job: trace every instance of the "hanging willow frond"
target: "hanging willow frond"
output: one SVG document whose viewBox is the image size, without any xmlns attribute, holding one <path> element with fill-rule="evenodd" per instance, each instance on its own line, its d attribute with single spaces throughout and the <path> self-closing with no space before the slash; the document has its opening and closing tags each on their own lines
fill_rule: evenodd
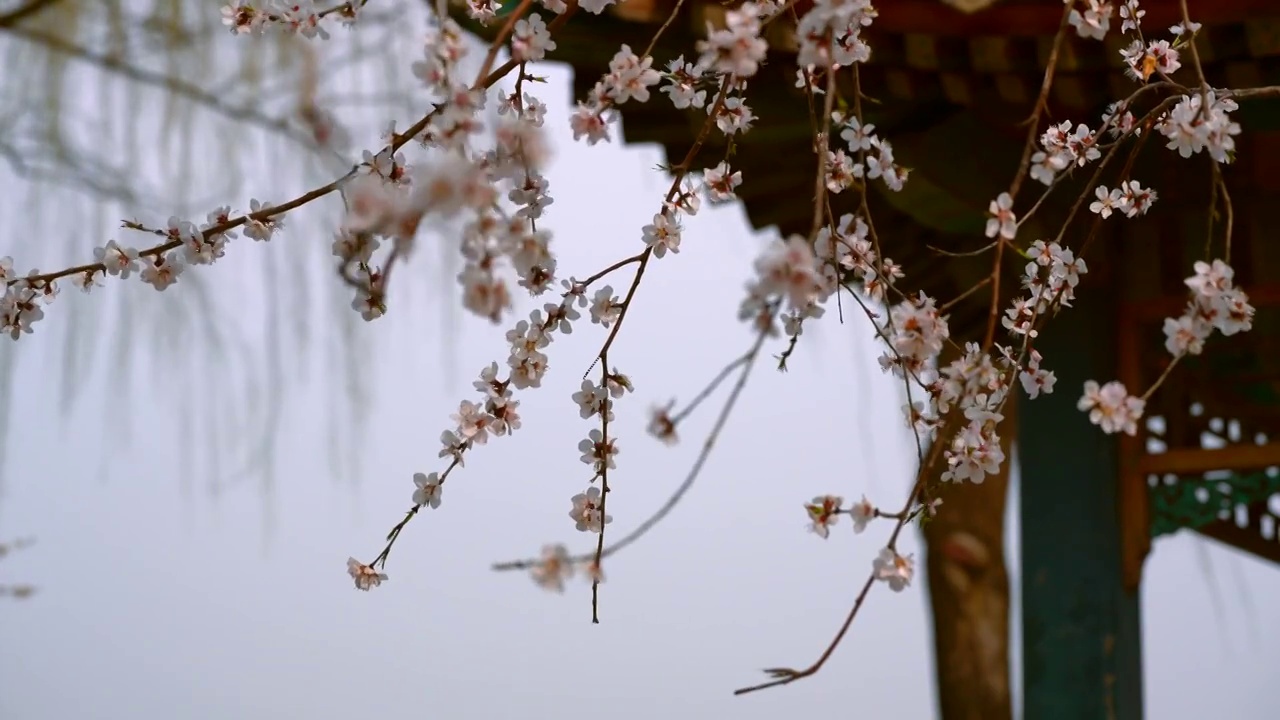
<svg viewBox="0 0 1280 720">
<path fill-rule="evenodd" d="M 326 43 L 278 33 L 236 38 L 222 25 L 218 0 L 0 0 L 0 172 L 12 175 L 0 254 L 16 256 L 26 266 L 51 266 L 82 259 L 120 230 L 121 219 L 182 217 L 199 220 L 218 205 L 246 206 L 251 197 L 278 199 L 341 175 L 375 139 L 372 129 L 392 118 L 408 118 L 422 111 L 424 98 L 414 97 L 409 65 L 421 53 L 419 33 L 426 16 L 421 2 L 380 2 L 364 14 L 356 32 L 338 32 Z M 188 466 L 202 469 L 212 490 L 257 471 L 269 489 L 280 412 L 295 369 L 319 357 L 327 374 L 345 378 L 329 413 L 334 472 L 350 467 L 366 400 L 364 348 L 355 341 L 347 291 L 333 280 L 328 239 L 341 207 L 323 206 L 291 220 L 285 237 L 270 244 L 246 244 L 210 272 L 184 274 L 180 291 L 158 300 L 150 288 L 117 286 L 88 302 L 68 302 L 61 326 L 59 402 L 64 412 L 74 405 L 96 365 L 107 358 L 112 380 L 107 389 L 124 401 L 144 360 L 148 384 L 167 383 L 177 391 L 198 393 L 175 406 L 183 436 L 205 438 L 203 443 L 185 443 Z M 306 120 L 317 106 L 339 114 L 356 132 L 357 146 L 344 153 L 318 146 Z M 0 350 L 0 464 L 3 460 L 16 367 L 24 360 L 13 346 Z M 268 295 L 264 308 L 233 308 L 238 284 L 257 280 Z M 223 389 L 192 379 L 220 377 Z M 309 329 L 316 325 L 331 328 L 325 337 Z M 127 415 L 128 401 L 113 405 Z M 224 391 L 232 378 L 239 392 Z M 120 415 L 107 419 L 117 429 Z"/>
</svg>

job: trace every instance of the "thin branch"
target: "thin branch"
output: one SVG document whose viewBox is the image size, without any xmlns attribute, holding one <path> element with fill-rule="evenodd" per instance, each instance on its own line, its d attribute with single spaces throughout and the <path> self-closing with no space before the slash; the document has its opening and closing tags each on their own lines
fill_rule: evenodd
<svg viewBox="0 0 1280 720">
<path fill-rule="evenodd" d="M 677 425 L 691 414 L 701 403 L 707 399 L 734 370 L 750 362 L 754 358 L 755 346 L 752 350 L 739 357 L 724 367 L 710 383 L 703 388 L 687 406 L 671 418 L 672 425 Z"/>
<path fill-rule="evenodd" d="M 605 393 L 605 401 L 601 408 L 602 459 L 600 461 L 600 471 L 601 489 L 599 515 L 600 519 L 600 527 L 592 566 L 594 570 L 592 577 L 592 624 L 599 624 L 598 605 L 598 592 L 601 578 L 606 526 L 608 516 L 606 511 L 607 501 L 610 490 L 608 483 L 608 471 L 611 458 L 610 438 L 608 432 L 608 420 L 610 412 L 610 404 L 607 399 L 609 375 L 607 355 L 601 354 L 601 391 Z"/>
<path fill-rule="evenodd" d="M 665 203 L 671 203 L 679 196 L 683 181 L 715 124 L 718 115 L 736 79 L 734 75 L 726 75 L 721 84 L 720 90 L 696 139 L 679 165 L 675 166 L 676 173 L 665 198 Z M 653 251 L 653 246 L 649 246 L 639 255 L 638 267 L 631 284 L 621 304 L 621 310 L 604 344 L 589 368 L 587 373 L 605 356 L 612 345 L 631 306 L 631 302 L 644 274 Z"/>
<path fill-rule="evenodd" d="M 1022 185 L 1029 173 L 1031 159 L 1039 131 L 1040 120 L 1046 109 L 1060 50 L 1068 31 L 1070 13 L 1074 11 L 1074 3 L 1068 3 L 1065 7 L 1048 61 L 1041 88 L 1033 113 L 1028 119 L 1028 132 L 1018 169 L 1008 191 L 1010 198 L 1015 200 Z M 1004 248 L 1008 241 L 997 234 L 993 268 L 990 276 L 992 291 L 987 325 L 982 347 L 989 350 L 994 340 L 999 312 L 1000 290 L 1000 274 L 1002 269 Z"/>
<path fill-rule="evenodd" d="M 669 514 L 693 486 L 700 474 L 744 389 L 768 333 L 760 332 L 748 353 L 731 363 L 729 367 L 740 367 L 741 372 L 704 442 L 697 458 L 682 482 L 668 499 L 657 511 L 624 537 L 599 552 L 599 561 L 608 558 L 642 538 Z M 525 570 L 535 567 L 541 562 L 537 559 L 526 559 L 493 564 L 492 569 L 496 571 Z M 596 555 L 589 553 L 573 557 L 572 562 L 579 563 L 593 560 Z M 719 374 L 713 383 L 718 383 L 721 378 Z"/>
<path fill-rule="evenodd" d="M 654 35 L 642 54 L 641 59 L 651 55 L 659 40 L 679 14 L 684 4 L 685 0 L 677 0 L 670 14 Z"/>
<path fill-rule="evenodd" d="M 791 683 L 817 673 L 825 664 L 845 637 L 876 580 L 874 569 L 864 583 L 842 625 L 834 637 L 816 661 L 808 667 L 801 670 L 785 668 L 772 668 L 764 671 L 776 679 L 764 683 L 735 690 L 734 695 L 741 695 Z M 915 483 L 901 512 L 893 514 L 898 518 L 886 546 L 889 550 L 895 548 L 897 539 L 906 525 L 915 514 L 912 510 L 936 464 L 942 456 L 941 450 L 947 443 L 935 442 L 926 461 L 921 463 Z M 953 412 L 949 426 L 958 426 L 957 419 L 963 420 L 963 413 Z M 940 433 L 941 438 L 947 434 Z"/>
</svg>

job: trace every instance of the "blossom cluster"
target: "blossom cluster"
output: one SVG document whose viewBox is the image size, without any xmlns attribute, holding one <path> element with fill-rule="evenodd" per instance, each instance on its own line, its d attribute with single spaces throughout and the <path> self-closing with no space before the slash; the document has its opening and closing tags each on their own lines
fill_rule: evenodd
<svg viewBox="0 0 1280 720">
<path fill-rule="evenodd" d="M 350 0 L 320 9 L 313 0 L 265 0 L 258 6 L 250 0 L 233 0 L 232 4 L 221 7 L 222 21 L 233 35 L 261 34 L 273 30 L 300 35 L 307 38 L 326 39 L 330 37 L 326 28 L 326 18 L 335 18 L 345 26 L 352 27 L 357 23 L 367 0 Z"/>
<path fill-rule="evenodd" d="M 134 222 L 125 222 L 126 227 L 164 238 L 164 244 L 142 251 L 111 239 L 94 250 L 94 263 L 47 276 L 34 269 L 23 276 L 14 271 L 12 257 L 0 257 L 0 281 L 6 288 L 0 299 L 0 331 L 15 340 L 33 331 L 33 324 L 45 317 L 43 307 L 53 302 L 61 291 L 58 278 L 65 277 L 76 287 L 86 294 L 103 285 L 106 275 L 125 280 L 136 275 L 143 282 L 162 292 L 177 281 L 187 266 L 212 264 L 224 256 L 228 242 L 238 236 L 233 227 L 242 224 L 245 236 L 257 241 L 269 241 L 284 225 L 284 217 L 272 214 L 268 204 L 255 199 L 250 201 L 251 213 L 233 225 L 230 207 L 220 207 L 209 213 L 205 222 L 198 226 L 191 222 L 170 216 L 165 228 L 151 229 Z"/>
<path fill-rule="evenodd" d="M 1234 270 L 1221 260 L 1214 260 L 1211 264 L 1198 260 L 1194 265 L 1195 274 L 1184 281 L 1192 293 L 1184 314 L 1177 318 L 1166 318 L 1164 323 L 1165 347 L 1175 358 L 1186 354 L 1197 355 L 1202 352 L 1206 341 L 1215 329 L 1227 336 L 1250 330 L 1255 310 L 1242 290 L 1234 286 Z"/>
</svg>

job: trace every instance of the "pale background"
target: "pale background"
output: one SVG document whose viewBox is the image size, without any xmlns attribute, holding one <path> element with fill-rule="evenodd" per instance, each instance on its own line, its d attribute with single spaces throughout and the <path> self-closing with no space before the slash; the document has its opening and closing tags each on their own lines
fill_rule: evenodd
<svg viewBox="0 0 1280 720">
<path fill-rule="evenodd" d="M 355 591 L 343 567 L 349 554 L 368 560 L 410 502 L 413 472 L 439 470 L 437 437 L 483 365 L 505 358 L 504 328 L 440 309 L 458 302 L 445 232 L 395 276 L 390 316 L 352 331 L 370 393 L 364 424 L 346 420 L 345 373 L 331 367 L 346 290 L 337 290 L 326 260 L 335 198 L 292 218 L 270 249 L 241 239 L 218 266 L 193 270 L 209 279 L 211 312 L 246 345 L 225 357 L 158 350 L 150 319 L 129 329 L 130 361 L 121 363 L 108 343 L 81 347 L 83 391 L 62 409 L 67 326 L 86 339 L 121 334 L 122 308 L 192 301 L 188 276 L 162 295 L 112 282 L 87 299 L 69 287 L 31 337 L 0 343 L 0 360 L 11 364 L 7 455 L 0 478 L 0 539 L 35 535 L 39 543 L 0 562 L 0 582 L 32 581 L 40 591 L 30 600 L 0 602 L 0 716 L 3 720 L 311 717 L 546 718 L 575 715 L 620 718 L 933 717 L 933 683 L 923 578 L 900 596 L 878 586 L 849 637 L 820 675 L 792 686 L 735 699 L 732 689 L 762 680 L 761 667 L 808 665 L 836 630 L 890 527 L 877 524 L 857 537 L 842 523 L 826 543 L 806 532 L 801 502 L 827 492 L 897 506 L 905 491 L 914 450 L 899 420 L 899 387 L 879 371 L 866 318 L 827 319 L 809 330 L 786 375 L 762 362 L 695 490 L 656 532 L 606 565 L 600 625 L 590 624 L 590 587 L 577 578 L 562 597 L 539 590 L 524 574 L 493 574 L 489 563 L 534 554 L 545 541 L 587 547 L 566 514 L 584 475 L 575 446 L 590 428 L 569 399 L 604 335 L 586 324 L 549 348 L 552 369 L 543 389 L 519 394 L 525 429 L 475 450 L 445 488 L 443 506 L 413 521 L 390 557 L 390 582 L 368 594 Z M 751 261 L 769 235 L 752 233 L 737 207 L 704 211 L 687 225 L 681 253 L 651 264 L 611 357 L 638 389 L 617 405 L 620 453 L 610 504 L 615 538 L 649 515 L 682 479 L 719 407 L 720 394 L 681 429 L 682 443 L 669 449 L 643 433 L 648 407 L 674 396 L 686 401 L 751 342 L 735 314 Z M 1147 565 L 1143 601 L 1146 714 L 1153 719 L 1274 718 L 1274 682 L 1280 663 L 1280 570 L 1197 538 L 1161 539 Z M 633 252 L 666 187 L 655 148 L 574 145 L 568 130 L 569 75 L 557 65 L 536 94 L 550 106 L 547 123 L 558 155 L 548 174 L 556 201 L 546 216 L 564 274 L 586 275 Z M 85 257 L 108 237 L 143 244 L 117 229 L 120 216 L 161 224 L 170 212 L 157 205 L 87 214 L 45 213 L 28 224 L 22 193 L 6 193 L 0 216 L 10 218 L 0 252 L 46 268 Z M 289 198 L 312 183 L 273 179 L 265 152 L 245 149 L 265 167 L 234 188 L 211 180 L 208 197 L 242 210 L 250 197 Z M 314 287 L 304 319 L 282 320 L 262 309 L 281 297 L 260 280 L 267 260 L 274 278 L 296 266 Z M 270 476 L 244 470 L 244 435 L 260 432 L 252 419 L 276 407 L 281 411 Z M 302 324 L 313 334 L 311 351 L 276 354 L 275 374 L 251 388 L 274 347 Z M 352 117 L 358 147 L 376 147 L 375 123 Z M 332 454 L 334 423 L 348 429 L 338 446 L 355 451 L 350 463 Z M 51 249 L 29 235 L 77 237 Z M 903 550 L 919 552 L 918 536 L 908 534 Z M 27 187 L 9 173 L 4 188 Z M 418 116 L 403 110 L 401 128 Z"/>
</svg>

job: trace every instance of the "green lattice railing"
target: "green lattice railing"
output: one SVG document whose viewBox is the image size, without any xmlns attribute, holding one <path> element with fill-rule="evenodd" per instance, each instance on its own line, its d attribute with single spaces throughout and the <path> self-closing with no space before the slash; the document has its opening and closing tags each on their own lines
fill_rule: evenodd
<svg viewBox="0 0 1280 720">
<path fill-rule="evenodd" d="M 1151 504 L 1151 534 L 1152 538 L 1173 533 L 1182 528 L 1197 529 L 1219 520 L 1233 521 L 1237 507 L 1255 505 L 1280 492 L 1280 472 L 1263 471 L 1250 474 L 1231 474 L 1224 478 L 1179 478 L 1175 484 L 1159 484 L 1149 489 Z"/>
</svg>

